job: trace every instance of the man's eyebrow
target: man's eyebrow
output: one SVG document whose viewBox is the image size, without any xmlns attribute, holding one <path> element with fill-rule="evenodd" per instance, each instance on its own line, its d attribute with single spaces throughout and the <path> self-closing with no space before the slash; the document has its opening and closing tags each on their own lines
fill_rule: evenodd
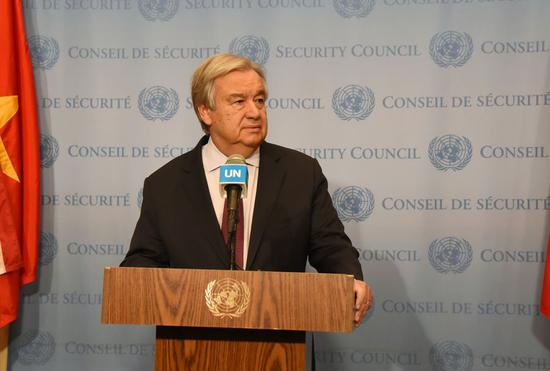
<svg viewBox="0 0 550 371">
<path fill-rule="evenodd" d="M 233 93 L 228 96 L 230 99 L 233 98 L 241 98 L 245 96 L 244 94 L 240 93 Z"/>
<path fill-rule="evenodd" d="M 246 94 L 242 93 L 232 93 L 228 95 L 229 100 L 230 99 L 237 98 L 242 98 L 246 97 Z M 266 94 L 266 90 L 264 89 L 262 89 L 260 90 L 253 95 L 256 96 L 261 95 L 265 96 Z"/>
</svg>

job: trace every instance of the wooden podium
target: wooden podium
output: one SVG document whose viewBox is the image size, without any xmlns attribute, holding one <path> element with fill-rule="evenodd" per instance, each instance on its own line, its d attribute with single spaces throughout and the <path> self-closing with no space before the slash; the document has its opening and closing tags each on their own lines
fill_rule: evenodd
<svg viewBox="0 0 550 371">
<path fill-rule="evenodd" d="M 200 370 L 232 371 L 277 370 L 305 370 L 305 331 L 336 332 L 351 332 L 353 325 L 353 276 L 338 274 L 298 273 L 280 272 L 142 268 L 108 268 L 104 272 L 104 280 L 101 322 L 105 324 L 157 325 L 155 364 L 155 370 Z"/>
</svg>

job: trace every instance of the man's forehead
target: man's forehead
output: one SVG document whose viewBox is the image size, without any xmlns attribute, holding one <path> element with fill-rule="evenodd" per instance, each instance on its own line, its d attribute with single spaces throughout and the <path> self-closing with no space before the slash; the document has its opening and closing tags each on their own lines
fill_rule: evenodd
<svg viewBox="0 0 550 371">
<path fill-rule="evenodd" d="M 256 71 L 252 70 L 248 70 L 244 71 L 233 71 L 223 76 L 216 78 L 214 82 L 215 87 L 227 94 L 243 94 L 252 91 L 255 93 L 261 92 L 265 92 L 265 85 L 264 81 Z"/>
</svg>

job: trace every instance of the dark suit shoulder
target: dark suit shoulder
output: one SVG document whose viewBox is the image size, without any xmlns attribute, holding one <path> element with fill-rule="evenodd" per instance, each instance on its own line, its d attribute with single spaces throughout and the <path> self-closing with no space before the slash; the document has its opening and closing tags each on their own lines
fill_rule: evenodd
<svg viewBox="0 0 550 371">
<path fill-rule="evenodd" d="M 147 179 L 153 182 L 162 181 L 168 179 L 174 179 L 174 177 L 180 177 L 183 172 L 203 171 L 202 162 L 202 148 L 208 141 L 208 136 L 203 136 L 195 147 L 191 150 L 173 159 L 152 173 Z"/>
<path fill-rule="evenodd" d="M 156 170 L 151 174 L 147 178 L 153 181 L 157 179 L 163 179 L 167 177 L 172 177 L 180 173 L 186 169 L 188 163 L 189 163 L 193 150 L 177 157 L 173 159 Z"/>
</svg>

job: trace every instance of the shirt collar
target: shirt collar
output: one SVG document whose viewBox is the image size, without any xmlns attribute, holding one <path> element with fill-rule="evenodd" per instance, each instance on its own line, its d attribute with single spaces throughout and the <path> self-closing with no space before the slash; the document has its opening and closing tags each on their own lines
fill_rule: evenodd
<svg viewBox="0 0 550 371">
<path fill-rule="evenodd" d="M 212 140 L 210 136 L 207 144 L 203 146 L 202 150 L 203 160 L 203 165 L 206 171 L 209 172 L 214 171 L 222 165 L 226 163 L 227 158 L 216 146 Z M 259 167 L 260 151 L 258 147 L 246 160 L 246 164 L 257 168 Z"/>
</svg>

